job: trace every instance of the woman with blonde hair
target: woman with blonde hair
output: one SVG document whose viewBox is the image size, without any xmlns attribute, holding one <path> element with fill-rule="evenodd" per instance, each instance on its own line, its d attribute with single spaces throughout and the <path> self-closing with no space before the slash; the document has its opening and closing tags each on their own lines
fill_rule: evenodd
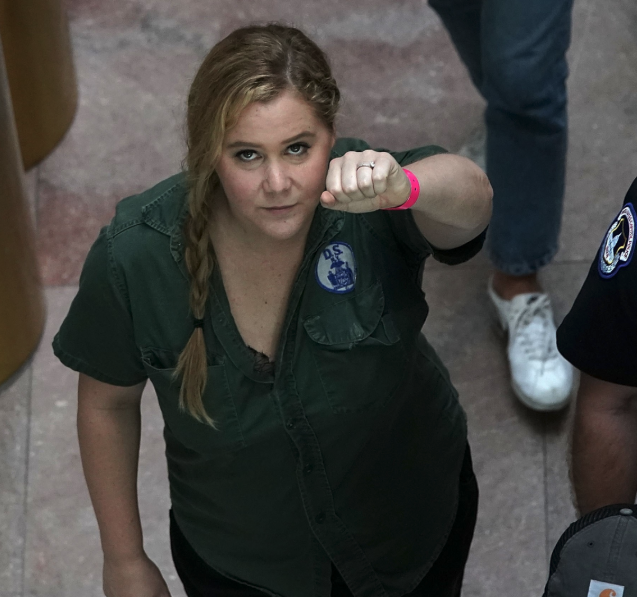
<svg viewBox="0 0 638 598">
<path fill-rule="evenodd" d="M 60 361 L 79 372 L 78 430 L 84 471 L 99 526 L 104 558 L 104 588 L 107 595 L 169 595 L 161 573 L 144 552 L 136 489 L 140 431 L 140 397 L 149 377 L 163 413 L 171 499 L 171 547 L 176 567 L 188 595 L 379 596 L 458 595 L 475 521 L 478 495 L 467 442 L 465 418 L 447 371 L 421 332 L 428 310 L 420 284 L 427 255 L 452 265 L 470 258 L 480 249 L 491 210 L 491 188 L 483 172 L 470 161 L 433 146 L 402 152 L 376 151 L 358 139 L 335 139 L 335 121 L 340 95 L 324 53 L 299 30 L 277 24 L 239 28 L 212 48 L 196 75 L 187 102 L 188 151 L 185 171 L 118 203 L 114 219 L 100 233 L 85 261 L 77 295 L 52 346 Z"/>
</svg>

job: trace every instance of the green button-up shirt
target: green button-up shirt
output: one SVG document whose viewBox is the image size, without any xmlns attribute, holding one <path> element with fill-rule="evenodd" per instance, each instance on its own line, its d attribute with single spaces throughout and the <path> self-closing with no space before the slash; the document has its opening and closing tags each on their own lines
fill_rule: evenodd
<svg viewBox="0 0 638 598">
<path fill-rule="evenodd" d="M 218 268 L 212 274 L 204 331 L 208 360 L 208 380 L 202 402 L 219 427 L 215 430 L 178 409 L 178 387 L 170 379 L 178 358 L 193 330 L 181 229 L 186 213 L 186 189 L 183 174 L 175 175 L 145 192 L 120 201 L 112 222 L 102 229 L 83 266 L 78 293 L 53 343 L 54 352 L 65 365 L 106 383 L 127 386 L 151 378 L 165 421 L 164 432 L 173 511 L 178 525 L 196 552 L 220 573 L 274 595 L 307 596 L 330 595 L 331 560 L 356 596 L 400 596 L 412 590 L 427 572 L 444 545 L 456 512 L 459 473 L 466 442 L 466 420 L 445 368 L 421 332 L 428 310 L 421 284 L 424 260 L 429 255 L 450 264 L 467 260 L 481 248 L 483 236 L 456 250 L 436 251 L 419 232 L 409 210 L 350 214 L 317 208 L 288 305 L 273 372 L 256 372 L 254 355 L 244 343 L 233 320 Z M 402 166 L 445 150 L 431 146 L 392 154 Z M 370 147 L 358 140 L 340 139 L 333 150 L 333 157 Z"/>
</svg>

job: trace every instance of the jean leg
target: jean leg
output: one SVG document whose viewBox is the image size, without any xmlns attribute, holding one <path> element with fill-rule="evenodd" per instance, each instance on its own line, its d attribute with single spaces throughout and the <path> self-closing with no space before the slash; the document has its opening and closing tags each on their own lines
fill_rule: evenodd
<svg viewBox="0 0 638 598">
<path fill-rule="evenodd" d="M 482 0 L 429 0 L 429 4 L 441 19 L 453 42 L 461 59 L 467 68 L 474 85 L 481 90 L 483 77 L 481 61 L 481 22 Z"/>
<path fill-rule="evenodd" d="M 523 275 L 533 273 L 551 261 L 557 250 L 562 212 L 567 144 L 567 111 L 566 80 L 568 72 L 565 55 L 570 41 L 572 0 L 484 0 L 481 25 L 483 81 L 480 90 L 486 100 L 487 145 L 486 150 L 487 172 L 494 190 L 494 209 L 488 237 L 488 250 L 492 261 L 497 268 L 511 275 Z"/>
</svg>

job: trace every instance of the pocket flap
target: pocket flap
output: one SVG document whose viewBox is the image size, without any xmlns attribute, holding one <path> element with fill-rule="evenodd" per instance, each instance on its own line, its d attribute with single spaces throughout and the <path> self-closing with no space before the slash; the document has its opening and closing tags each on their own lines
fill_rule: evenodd
<svg viewBox="0 0 638 598">
<path fill-rule="evenodd" d="M 376 281 L 373 285 L 358 293 L 353 294 L 326 308 L 319 313 L 304 319 L 304 326 L 311 339 L 319 344 L 328 345 L 351 344 L 365 339 L 377 328 L 384 309 L 384 296 L 380 281 Z"/>
</svg>

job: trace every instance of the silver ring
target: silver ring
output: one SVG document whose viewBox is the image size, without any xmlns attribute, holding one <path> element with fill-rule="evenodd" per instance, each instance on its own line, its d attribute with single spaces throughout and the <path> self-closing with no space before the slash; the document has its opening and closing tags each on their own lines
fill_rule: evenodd
<svg viewBox="0 0 638 598">
<path fill-rule="evenodd" d="M 361 163 L 357 165 L 357 170 L 360 168 L 364 167 L 368 167 L 372 169 L 374 169 L 375 165 L 375 162 L 373 161 L 371 162 L 367 162 Z"/>
</svg>

